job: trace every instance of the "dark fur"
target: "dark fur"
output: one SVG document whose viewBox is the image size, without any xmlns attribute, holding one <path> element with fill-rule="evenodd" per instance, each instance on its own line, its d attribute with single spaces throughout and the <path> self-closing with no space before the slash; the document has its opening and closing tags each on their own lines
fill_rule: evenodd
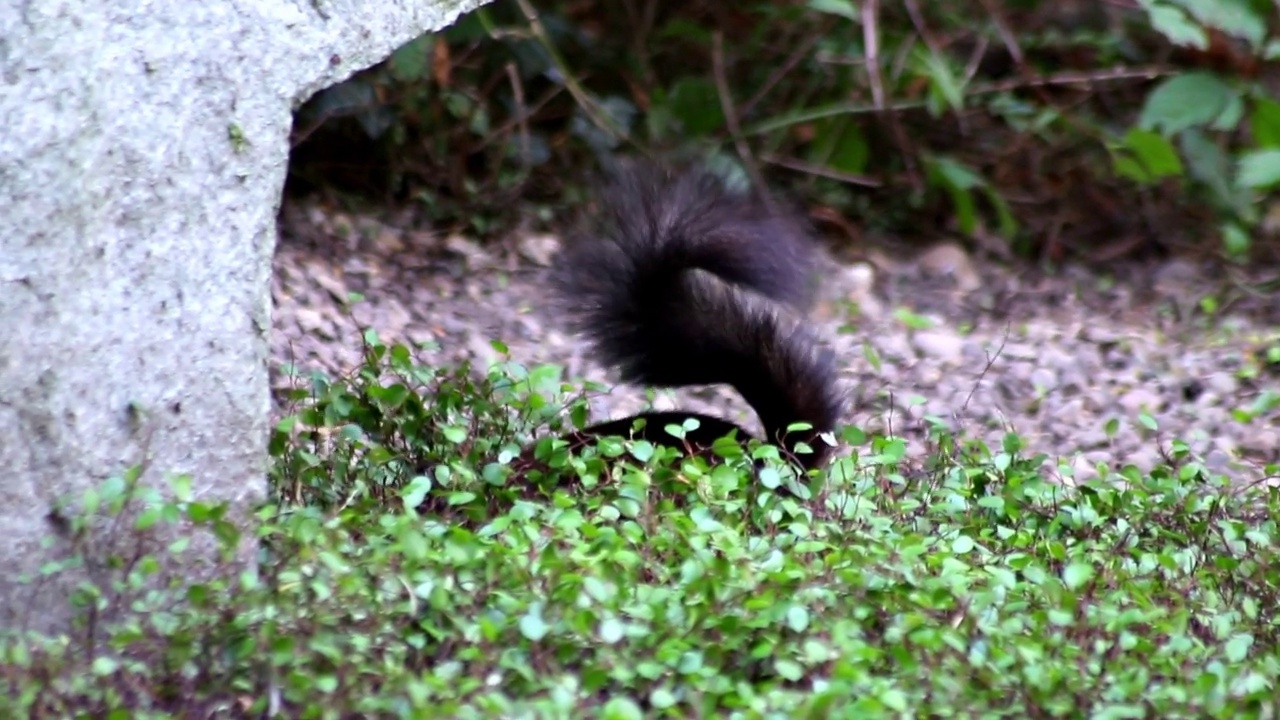
<svg viewBox="0 0 1280 720">
<path fill-rule="evenodd" d="M 603 190 L 592 228 L 569 242 L 558 260 L 555 279 L 575 328 L 589 336 L 600 359 L 620 369 L 623 381 L 665 387 L 726 383 L 734 387 L 756 411 L 770 440 L 791 452 L 803 441 L 813 452 L 792 455 L 805 468 L 816 466 L 828 457 L 830 447 L 815 436 L 835 428 L 844 407 L 832 354 L 820 348 L 802 314 L 811 305 L 816 246 L 805 221 L 796 214 L 772 211 L 745 192 L 735 191 L 714 175 L 702 170 L 676 172 L 645 164 L 624 167 Z M 750 436 L 741 428 L 723 419 L 679 411 L 644 414 L 587 427 L 575 436 L 631 435 L 636 416 L 648 420 L 638 437 L 681 448 L 685 444 L 665 432 L 664 426 L 697 416 L 701 426 L 687 438 L 695 451 L 703 451 L 715 440 L 736 429 L 740 440 Z M 805 421 L 813 430 L 786 434 L 787 425 Z"/>
</svg>

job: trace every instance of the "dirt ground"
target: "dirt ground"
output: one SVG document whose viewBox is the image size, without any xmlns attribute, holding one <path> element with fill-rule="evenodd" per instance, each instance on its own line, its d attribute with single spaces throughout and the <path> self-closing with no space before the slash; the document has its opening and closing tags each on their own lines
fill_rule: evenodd
<svg viewBox="0 0 1280 720">
<path fill-rule="evenodd" d="M 821 300 L 813 316 L 847 362 L 843 375 L 853 399 L 849 421 L 868 430 L 922 436 L 930 417 L 987 440 L 994 448 L 1009 429 L 1021 433 L 1033 452 L 1047 452 L 1051 471 L 1080 478 L 1095 472 L 1097 463 L 1153 466 L 1175 438 L 1187 441 L 1211 469 L 1246 482 L 1267 477 L 1265 464 L 1280 462 L 1280 299 L 1275 289 L 1260 291 L 1266 270 L 1249 277 L 1178 260 L 1125 265 L 1103 274 L 1074 266 L 1048 274 L 973 255 L 954 243 L 945 242 L 901 258 L 862 247 L 855 262 L 828 259 Z M 282 366 L 339 373 L 359 361 L 361 327 L 374 327 L 383 339 L 438 344 L 422 356 L 431 362 L 487 365 L 500 359 L 489 341 L 501 340 L 520 363 L 561 363 L 574 375 L 607 382 L 612 376 L 585 356 L 583 340 L 567 333 L 551 310 L 545 273 L 559 244 L 553 235 L 519 235 L 491 244 L 421 229 L 407 211 L 378 217 L 348 215 L 309 201 L 290 200 L 282 211 L 274 277 L 273 384 L 280 389 L 294 382 Z M 741 399 L 723 387 L 657 393 L 651 404 L 721 413 L 753 427 L 754 419 Z M 650 402 L 643 389 L 622 386 L 592 404 L 599 419 L 637 410 Z M 365 297 L 348 311 L 343 304 L 352 291 Z M 1156 420 L 1156 431 L 1137 421 L 1141 412 Z"/>
</svg>

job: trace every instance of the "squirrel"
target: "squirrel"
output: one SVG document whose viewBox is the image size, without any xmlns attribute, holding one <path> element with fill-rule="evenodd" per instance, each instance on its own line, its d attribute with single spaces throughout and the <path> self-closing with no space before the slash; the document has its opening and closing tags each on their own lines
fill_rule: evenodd
<svg viewBox="0 0 1280 720">
<path fill-rule="evenodd" d="M 624 163 L 602 190 L 593 224 L 567 241 L 551 274 L 573 329 L 587 336 L 597 358 L 619 370 L 623 381 L 660 388 L 727 383 L 739 392 L 757 414 L 769 442 L 778 446 L 805 471 L 825 462 L 833 448 L 818 436 L 836 429 L 846 402 L 838 388 L 835 355 L 820 345 L 804 315 L 812 303 L 817 242 L 805 218 L 795 212 L 774 209 L 701 167 L 675 169 L 647 162 Z M 646 413 L 592 425 L 570 434 L 571 445 L 602 436 L 633 437 L 696 454 L 707 453 L 714 441 L 736 431 L 740 443 L 751 439 L 745 429 L 725 419 L 679 410 Z M 669 434 L 664 427 L 680 423 L 695 417 L 700 425 L 680 439 Z M 793 423 L 806 423 L 810 429 L 787 432 Z"/>
</svg>

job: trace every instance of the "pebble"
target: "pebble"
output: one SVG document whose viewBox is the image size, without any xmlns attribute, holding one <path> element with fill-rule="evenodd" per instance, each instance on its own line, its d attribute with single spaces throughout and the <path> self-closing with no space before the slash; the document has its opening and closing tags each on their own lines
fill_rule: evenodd
<svg viewBox="0 0 1280 720">
<path fill-rule="evenodd" d="M 1239 386 L 1239 382 L 1235 376 L 1229 373 L 1219 371 L 1209 374 L 1205 379 L 1205 385 L 1220 397 L 1234 395 L 1238 390 Z"/>
<path fill-rule="evenodd" d="M 942 363 L 951 364 L 959 360 L 963 354 L 963 339 L 955 333 L 943 330 L 930 330 L 915 333 L 912 339 L 912 345 L 922 354 Z"/>
<path fill-rule="evenodd" d="M 1040 367 L 1033 370 L 1030 374 L 1029 378 L 1034 388 L 1039 392 L 1043 393 L 1055 389 L 1058 383 L 1057 373 L 1051 367 Z"/>
<path fill-rule="evenodd" d="M 1154 413 L 1161 407 L 1162 399 L 1158 394 L 1146 388 L 1136 388 L 1123 394 L 1118 400 L 1119 405 L 1128 416 L 1135 416 L 1141 413 Z"/>
</svg>

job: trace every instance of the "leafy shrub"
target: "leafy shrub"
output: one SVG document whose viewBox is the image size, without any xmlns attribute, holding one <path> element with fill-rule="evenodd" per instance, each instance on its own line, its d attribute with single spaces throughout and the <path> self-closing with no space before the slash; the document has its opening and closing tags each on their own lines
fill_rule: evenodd
<svg viewBox="0 0 1280 720">
<path fill-rule="evenodd" d="M 366 363 L 351 378 L 314 380 L 296 415 L 280 424 L 273 441 L 272 498 L 249 528 L 226 527 L 226 507 L 201 504 L 181 478 L 163 495 L 132 472 L 91 495 L 86 517 L 116 517 L 127 505 L 139 512 L 120 530 L 160 544 L 140 557 L 122 557 L 84 584 L 73 603 L 118 612 L 96 644 L 83 624 L 66 638 L 9 633 L 0 640 L 0 711 L 5 716 L 169 717 L 278 715 L 303 718 L 533 715 L 886 717 L 900 715 L 1158 717 L 1273 717 L 1277 702 L 1277 495 L 1268 489 L 1233 489 L 1175 442 L 1167 465 L 1146 476 L 1129 467 L 1100 468 L 1101 479 L 1074 487 L 1060 483 L 1043 457 L 1026 457 L 1015 434 L 996 449 L 938 431 L 926 463 L 909 462 L 906 441 L 845 430 L 853 452 L 835 463 L 810 503 L 758 486 L 741 455 L 717 464 L 674 460 L 638 443 L 604 442 L 556 465 L 559 484 L 540 484 L 533 494 L 510 486 L 509 454 L 566 399 L 556 370 L 505 366 L 481 376 L 422 368 L 406 347 L 380 344 L 370 332 Z M 160 568 L 184 547 L 160 542 L 199 527 L 214 528 L 229 556 L 244 529 L 256 535 L 258 567 L 205 580 L 155 582 Z"/>
</svg>

